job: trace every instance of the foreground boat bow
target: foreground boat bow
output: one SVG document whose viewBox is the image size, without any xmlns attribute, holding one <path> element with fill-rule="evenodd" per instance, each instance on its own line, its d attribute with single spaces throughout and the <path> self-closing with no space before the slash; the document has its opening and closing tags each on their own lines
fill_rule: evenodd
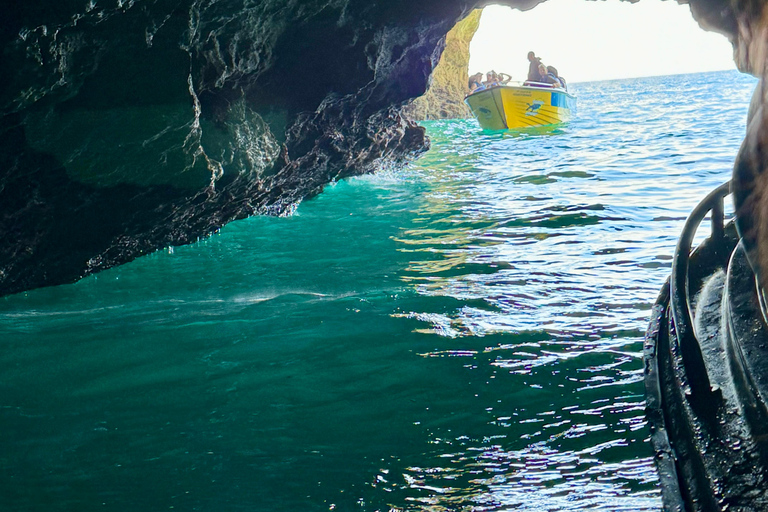
<svg viewBox="0 0 768 512">
<path fill-rule="evenodd" d="M 696 207 L 686 223 L 677 246 L 671 275 L 652 310 L 652 316 L 645 340 L 644 352 L 647 416 L 652 432 L 651 441 L 656 453 L 665 510 L 714 511 L 768 511 L 768 357 L 768 332 L 764 302 L 733 222 L 724 223 L 723 198 L 729 194 L 729 184 L 718 188 Z M 708 213 L 712 224 L 710 236 L 691 252 L 692 241 L 698 227 Z"/>
</svg>

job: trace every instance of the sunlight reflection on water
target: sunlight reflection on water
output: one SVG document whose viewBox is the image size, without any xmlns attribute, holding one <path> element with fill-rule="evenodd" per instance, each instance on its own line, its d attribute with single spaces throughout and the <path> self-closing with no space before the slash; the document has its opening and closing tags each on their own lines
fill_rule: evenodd
<svg viewBox="0 0 768 512">
<path fill-rule="evenodd" d="M 0 298 L 0 472 L 0 498 L 6 510 L 181 509 L 249 510 L 474 511 L 494 510 L 635 512 L 659 510 L 660 499 L 644 415 L 642 340 L 651 306 L 668 273 L 678 233 L 692 206 L 729 176 L 754 81 L 733 73 L 577 85 L 579 115 L 571 124 L 541 133 L 481 133 L 472 119 L 426 123 L 434 148 L 410 167 L 336 183 L 287 218 L 253 218 L 233 223 L 200 243 L 159 252 L 72 284 Z"/>
</svg>

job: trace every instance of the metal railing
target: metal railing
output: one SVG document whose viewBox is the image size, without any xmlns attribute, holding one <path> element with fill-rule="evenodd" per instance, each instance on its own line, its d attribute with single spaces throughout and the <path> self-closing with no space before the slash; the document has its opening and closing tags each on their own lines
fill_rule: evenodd
<svg viewBox="0 0 768 512">
<path fill-rule="evenodd" d="M 716 244 L 725 244 L 724 209 L 724 198 L 730 194 L 730 182 L 726 182 L 706 196 L 693 210 L 686 221 L 678 241 L 672 266 L 672 273 L 670 283 L 670 307 L 679 348 L 689 387 L 689 399 L 691 405 L 700 409 L 712 410 L 718 407 L 722 397 L 719 389 L 711 385 L 693 323 L 693 316 L 690 309 L 689 286 L 689 267 L 691 250 L 694 237 L 699 226 L 711 210 L 711 231 L 709 243 Z"/>
</svg>

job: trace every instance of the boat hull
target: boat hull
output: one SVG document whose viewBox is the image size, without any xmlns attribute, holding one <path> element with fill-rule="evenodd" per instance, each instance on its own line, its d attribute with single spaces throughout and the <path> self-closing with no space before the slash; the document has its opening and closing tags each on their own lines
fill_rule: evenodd
<svg viewBox="0 0 768 512">
<path fill-rule="evenodd" d="M 757 286 L 755 275 L 748 263 L 745 248 L 732 221 L 725 225 L 723 198 L 728 194 L 729 186 L 725 184 L 714 191 L 693 210 L 681 233 L 673 261 L 671 274 L 653 308 L 644 346 L 644 367 L 646 391 L 646 411 L 665 510 L 696 512 L 751 512 L 768 510 L 768 337 L 764 296 Z M 709 215 L 713 229 L 709 237 L 691 251 L 692 244 L 699 225 Z"/>
<path fill-rule="evenodd" d="M 477 119 L 481 127 L 486 130 L 496 130 L 515 129 L 546 126 L 569 121 L 576 107 L 576 98 L 564 90 L 527 86 L 497 86 L 470 94 L 465 101 Z"/>
</svg>

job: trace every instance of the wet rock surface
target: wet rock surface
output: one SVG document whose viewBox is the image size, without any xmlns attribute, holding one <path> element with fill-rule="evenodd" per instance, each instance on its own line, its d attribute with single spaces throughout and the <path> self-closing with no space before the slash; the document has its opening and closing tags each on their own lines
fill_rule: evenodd
<svg viewBox="0 0 768 512">
<path fill-rule="evenodd" d="M 72 281 L 163 247 L 193 242 L 233 220 L 256 214 L 287 214 L 302 200 L 317 194 L 329 182 L 414 158 L 429 147 L 423 130 L 400 113 L 403 105 L 424 92 L 443 50 L 447 32 L 473 9 L 491 3 L 474 1 L 252 0 L 115 0 L 111 3 L 68 1 L 17 2 L 5 8 L 0 30 L 2 46 L 0 100 L 0 295 Z M 711 0 L 691 1 L 692 11 L 704 26 L 726 33 L 738 47 L 737 62 L 742 69 L 761 75 L 760 52 L 765 42 L 761 5 Z M 530 9 L 535 0 L 498 2 Z"/>
</svg>

